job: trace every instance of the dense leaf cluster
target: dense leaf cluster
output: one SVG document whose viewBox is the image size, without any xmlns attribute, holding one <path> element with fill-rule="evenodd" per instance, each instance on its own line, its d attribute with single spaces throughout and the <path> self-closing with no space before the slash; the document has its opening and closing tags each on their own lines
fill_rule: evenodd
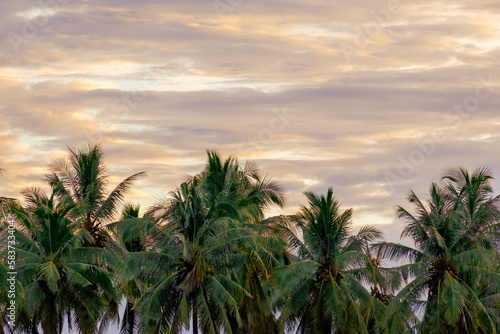
<svg viewBox="0 0 500 334">
<path fill-rule="evenodd" d="M 121 182 L 110 192 L 106 192 L 109 181 L 100 145 L 80 149 L 69 149 L 68 158 L 54 161 L 46 178 L 50 193 L 31 187 L 22 193 L 23 201 L 0 197 L 3 218 L 0 233 L 0 315 L 4 325 L 3 332 L 60 334 L 65 326 L 78 333 L 105 333 L 109 326 L 119 324 L 122 333 L 181 333 L 186 329 L 193 333 L 476 333 L 496 333 L 500 328 L 500 204 L 490 185 L 491 173 L 485 168 L 472 172 L 458 168 L 446 172 L 440 184 L 432 184 L 425 202 L 410 191 L 408 201 L 415 206 L 412 212 L 398 206 L 397 213 L 406 225 L 401 236 L 412 239 L 414 248 L 384 241 L 382 233 L 375 227 L 365 226 L 355 232 L 351 222 L 352 210 L 344 210 L 330 187 L 323 196 L 306 191 L 307 204 L 294 216 L 265 217 L 266 210 L 275 205 L 283 207 L 285 200 L 282 188 L 275 180 L 262 175 L 255 163 L 241 164 L 235 157 L 224 159 L 210 150 L 205 168 L 145 211 L 124 201 L 134 182 L 146 174 L 137 173 Z M 7 291 L 6 241 L 8 236 L 7 217 L 13 217 L 17 223 L 16 327 L 9 328 L 6 308 L 9 302 Z"/>
</svg>

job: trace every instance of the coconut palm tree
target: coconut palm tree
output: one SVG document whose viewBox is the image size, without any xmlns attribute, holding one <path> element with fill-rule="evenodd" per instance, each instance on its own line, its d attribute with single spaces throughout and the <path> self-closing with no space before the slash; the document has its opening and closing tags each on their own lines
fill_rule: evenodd
<svg viewBox="0 0 500 334">
<path fill-rule="evenodd" d="M 145 324 L 150 320 L 160 319 L 159 327 L 154 329 L 154 333 L 161 330 L 171 333 L 179 333 L 183 327 L 190 327 L 189 319 L 191 318 L 193 333 L 198 333 L 199 328 L 205 333 L 215 333 L 219 331 L 223 321 L 226 328 L 230 328 L 226 307 L 231 307 L 234 316 L 239 318 L 237 302 L 234 298 L 234 292 L 244 293 L 243 289 L 230 279 L 228 275 L 228 269 L 231 264 L 231 255 L 236 247 L 235 242 L 229 243 L 227 239 L 235 237 L 237 232 L 228 222 L 229 217 L 220 216 L 213 218 L 207 215 L 210 211 L 202 206 L 202 201 L 199 195 L 200 189 L 196 178 L 190 184 L 183 183 L 177 192 L 172 194 L 174 198 L 168 211 L 171 217 L 166 228 L 170 230 L 170 235 L 175 236 L 165 245 L 167 249 L 160 253 L 173 257 L 169 268 L 159 275 L 159 280 L 139 301 Z M 214 210 L 225 210 L 220 207 Z"/>
<path fill-rule="evenodd" d="M 150 271 L 143 267 L 144 259 L 147 258 L 151 263 L 158 262 L 154 247 L 162 237 L 162 232 L 158 227 L 155 220 L 148 215 L 140 218 L 140 205 L 126 204 L 123 209 L 120 221 L 106 225 L 106 228 L 114 237 L 115 242 L 109 242 L 108 247 L 114 250 L 122 261 L 116 267 L 116 274 L 119 280 L 118 290 L 125 296 L 125 307 L 121 322 L 120 329 L 120 334 L 130 334 L 135 333 L 140 330 L 141 315 L 134 307 L 138 301 L 152 283 L 148 276 Z M 156 263 L 154 267 L 157 271 L 159 266 Z"/>
<path fill-rule="evenodd" d="M 380 237 L 381 233 L 372 227 L 363 227 L 356 236 L 351 234 L 351 224 L 352 209 L 341 211 L 339 201 L 334 198 L 332 188 L 329 188 L 326 195 L 318 196 L 311 192 L 305 192 L 309 205 L 303 206 L 296 218 L 297 226 L 286 225 L 282 227 L 282 236 L 287 239 L 300 261 L 277 270 L 274 275 L 276 281 L 277 291 L 274 301 L 285 300 L 280 318 L 284 326 L 284 330 L 294 330 L 301 333 L 368 333 L 358 302 L 369 303 L 374 300 L 370 293 L 348 272 L 355 267 L 362 256 L 362 240 L 372 241 Z"/>
<path fill-rule="evenodd" d="M 17 246 L 17 280 L 22 286 L 21 304 L 17 320 L 19 328 L 31 333 L 37 333 L 40 325 L 44 333 L 61 333 L 65 317 L 71 329 L 74 325 L 81 333 L 94 333 L 100 314 L 110 301 L 116 301 L 116 293 L 112 283 L 111 272 L 104 270 L 100 263 L 105 260 L 111 265 L 114 261 L 112 255 L 106 251 L 93 248 L 81 247 L 83 239 L 77 232 L 78 226 L 67 217 L 75 205 L 69 198 L 59 197 L 55 189 L 49 197 L 38 188 L 32 188 L 23 192 L 25 200 L 22 207 L 17 207 L 12 210 L 20 225 L 16 234 Z"/>
<path fill-rule="evenodd" d="M 85 149 L 78 149 L 68 148 L 68 158 L 54 160 L 51 166 L 52 173 L 47 176 L 47 180 L 54 189 L 58 189 L 58 195 L 69 195 L 76 205 L 71 212 L 71 216 L 77 219 L 81 219 L 81 227 L 90 233 L 91 239 L 87 241 L 88 245 L 102 248 L 105 244 L 107 236 L 103 227 L 114 220 L 118 213 L 118 207 L 124 200 L 125 195 L 131 191 L 131 187 L 135 181 L 141 177 L 145 176 L 144 172 L 134 174 L 121 182 L 107 195 L 106 188 L 109 183 L 109 177 L 106 173 L 106 168 L 104 164 L 104 154 L 99 144 L 90 145 Z"/>
<path fill-rule="evenodd" d="M 144 237 L 141 230 L 134 229 L 131 225 L 139 219 L 140 206 L 136 206 L 129 204 L 124 207 L 121 221 L 117 223 L 116 232 L 120 244 L 127 253 L 142 252 L 146 250 L 146 247 L 144 243 Z M 122 317 L 122 321 L 120 329 L 120 334 L 132 334 L 138 330 L 140 321 L 140 316 L 133 308 L 137 300 L 142 296 L 142 292 L 145 290 L 142 282 L 134 278 L 121 282 L 120 287 L 121 292 L 126 296 L 126 303 L 124 312 Z M 108 229 L 113 227 L 108 225 Z"/>
<path fill-rule="evenodd" d="M 399 268 L 403 282 L 414 279 L 404 286 L 389 306 L 387 312 L 387 325 L 391 333 L 401 333 L 396 320 L 412 309 L 416 312 L 423 312 L 423 321 L 418 327 L 419 331 L 425 333 L 495 333 L 500 309 L 499 299 L 500 276 L 497 270 L 499 256 L 493 246 L 495 242 L 491 237 L 495 227 L 494 217 L 498 214 L 494 209 L 496 200 L 492 195 L 488 180 L 492 177 L 483 170 L 478 170 L 471 176 L 462 168 L 459 173 L 464 177 L 461 181 L 448 175 L 444 178 L 447 182 L 441 186 L 433 183 L 429 191 L 428 200 L 424 203 L 412 191 L 408 196 L 408 201 L 416 206 L 415 215 L 398 206 L 398 216 L 405 220 L 406 225 L 401 237 L 409 236 L 415 244 L 415 249 L 398 244 L 384 244 L 383 249 L 384 255 L 397 260 L 406 259 L 412 262 Z"/>
<path fill-rule="evenodd" d="M 371 294 L 374 298 L 367 303 L 363 303 L 360 307 L 369 333 L 386 333 L 385 322 L 385 318 L 387 307 L 394 297 L 393 294 L 399 286 L 400 279 L 398 271 L 391 267 L 384 267 L 385 258 L 383 256 L 382 250 L 375 242 L 376 240 L 361 239 L 362 256 L 359 259 L 355 268 L 345 271 L 361 282 L 365 287 L 369 287 Z M 413 313 L 409 312 L 400 319 L 400 328 L 404 328 L 406 332 L 410 332 L 412 327 L 420 321 Z"/>
<path fill-rule="evenodd" d="M 243 272 L 248 255 L 255 246 L 253 230 L 243 225 L 262 218 L 265 208 L 272 203 L 283 204 L 283 196 L 279 187 L 273 180 L 260 176 L 255 164 L 248 164 L 242 169 L 237 160 L 231 157 L 223 161 L 216 152 L 208 151 L 208 162 L 204 171 L 181 185 L 176 191 L 171 193 L 171 198 L 158 204 L 151 210 L 151 214 L 156 215 L 164 225 L 170 240 L 164 243 L 168 250 L 162 252 L 174 257 L 171 268 L 161 274 L 158 283 L 139 300 L 144 317 L 151 319 L 162 318 L 161 326 L 172 333 L 178 333 L 183 326 L 192 328 L 193 333 L 217 333 L 222 329 L 227 332 L 232 332 L 237 328 L 241 328 L 243 323 L 240 311 L 241 301 L 244 296 L 251 297 L 250 293 L 238 282 L 239 273 Z"/>
<path fill-rule="evenodd" d="M 490 183 L 493 178 L 489 169 L 485 167 L 479 168 L 471 174 L 465 169 L 460 167 L 448 170 L 443 177 L 445 183 L 444 188 L 453 202 L 460 205 L 458 212 L 463 232 L 460 236 L 456 243 L 457 248 L 467 249 L 480 248 L 494 248 L 500 252 L 500 196 L 494 196 L 493 190 Z"/>
<path fill-rule="evenodd" d="M 242 325 L 239 327 L 235 325 L 232 332 L 239 333 L 268 334 L 279 333 L 279 323 L 271 306 L 271 297 L 274 292 L 274 287 L 272 277 L 273 271 L 284 265 L 291 264 L 295 258 L 287 249 L 287 243 L 275 232 L 279 229 L 277 226 L 287 220 L 288 216 L 277 216 L 270 217 L 262 221 L 243 225 L 253 232 L 252 243 L 247 243 L 241 248 L 241 252 L 246 255 L 246 261 L 243 266 L 244 270 L 236 273 L 236 278 L 239 283 L 251 296 L 245 295 L 240 302 L 240 314 L 242 314 Z"/>
</svg>

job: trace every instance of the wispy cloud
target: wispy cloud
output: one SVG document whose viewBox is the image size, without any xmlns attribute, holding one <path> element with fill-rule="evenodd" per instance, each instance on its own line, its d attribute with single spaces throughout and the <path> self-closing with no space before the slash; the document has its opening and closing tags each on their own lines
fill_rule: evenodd
<svg viewBox="0 0 500 334">
<path fill-rule="evenodd" d="M 357 223 L 390 223 L 394 219 L 393 206 L 404 202 L 404 194 L 410 187 L 421 193 L 446 167 L 488 165 L 500 174 L 500 164 L 493 153 L 498 149 L 500 121 L 499 110 L 500 6 L 490 1 L 467 1 L 457 4 L 441 1 L 401 1 L 397 11 L 383 19 L 390 2 L 361 0 L 349 3 L 250 0 L 227 2 L 233 9 L 221 17 L 210 1 L 68 1 L 56 0 L 59 6 L 29 1 L 1 2 L 0 103 L 0 157 L 6 170 L 0 185 L 1 195 L 16 196 L 27 184 L 40 184 L 48 162 L 64 153 L 66 145 L 80 145 L 89 140 L 102 140 L 111 174 L 127 176 L 133 171 L 148 170 L 150 177 L 141 182 L 134 198 L 147 206 L 155 195 L 166 192 L 203 166 L 206 148 L 218 149 L 222 154 L 256 158 L 264 171 L 280 179 L 289 193 L 287 212 L 293 212 L 304 199 L 301 193 L 305 188 L 320 192 L 332 185 L 345 206 L 355 207 Z M 411 175 L 388 180 L 387 173 L 396 174 L 402 157 L 407 159 L 436 133 L 445 133 L 447 140 L 436 144 L 419 164 L 414 164 Z M 449 109 L 461 119 L 460 127 L 445 121 L 443 116 Z M 479 94 L 491 93 L 485 99 L 475 96 L 481 74 L 489 83 Z M 295 115 L 292 121 L 273 121 L 284 108 Z M 469 117 L 461 117 L 452 106 L 469 103 Z M 348 62 L 340 46 L 346 43 L 355 47 Z M 36 34 L 22 35 L 29 24 L 35 24 Z M 378 22 L 376 33 L 367 34 L 369 22 Z M 14 49 L 12 36 L 21 38 Z M 383 225 L 392 234 L 395 225 Z"/>
</svg>

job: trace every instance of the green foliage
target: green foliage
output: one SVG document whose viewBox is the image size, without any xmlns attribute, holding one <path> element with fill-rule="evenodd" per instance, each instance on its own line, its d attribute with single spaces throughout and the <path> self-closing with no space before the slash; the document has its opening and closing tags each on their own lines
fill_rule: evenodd
<svg viewBox="0 0 500 334">
<path fill-rule="evenodd" d="M 17 250 L 16 280 L 23 287 L 18 289 L 19 295 L 17 326 L 28 332 L 36 332 L 39 325 L 45 333 L 60 333 L 63 325 L 63 319 L 69 316 L 79 331 L 83 333 L 93 333 L 97 325 L 97 320 L 109 302 L 116 301 L 116 292 L 113 286 L 111 273 L 102 264 L 114 265 L 114 255 L 108 251 L 82 247 L 82 237 L 77 232 L 77 225 L 68 220 L 67 216 L 74 206 L 73 202 L 65 198 L 57 199 L 55 190 L 49 197 L 39 189 L 33 188 L 24 192 L 25 205 L 12 211 L 20 224 L 16 230 Z"/>
<path fill-rule="evenodd" d="M 85 229 L 91 238 L 86 241 L 86 245 L 102 248 L 104 247 L 108 236 L 105 232 L 104 226 L 116 218 L 119 205 L 123 203 L 126 194 L 130 192 L 134 182 L 147 174 L 143 172 L 134 174 L 121 182 L 107 195 L 106 188 L 109 183 L 104 162 L 104 153 L 99 145 L 90 145 L 85 149 L 68 149 L 68 158 L 54 160 L 51 166 L 51 173 L 46 176 L 47 181 L 60 197 L 68 197 L 75 204 L 71 212 L 72 217 L 81 221 L 81 228 Z"/>
<path fill-rule="evenodd" d="M 61 333 L 64 324 L 81 333 L 105 333 L 110 325 L 120 326 L 120 333 L 180 333 L 186 329 L 194 333 L 242 333 L 265 334 L 286 333 L 496 333 L 500 328 L 500 198 L 493 195 L 490 170 L 482 168 L 470 173 L 462 168 L 448 170 L 439 184 L 432 183 L 426 200 L 420 200 L 414 192 L 409 193 L 408 200 L 414 207 L 413 213 L 399 206 L 396 213 L 405 225 L 402 236 L 412 239 L 414 247 L 384 241 L 382 233 L 374 227 L 364 226 L 356 231 L 352 223 L 352 209 L 343 209 L 330 187 L 324 195 L 304 192 L 307 202 L 296 215 L 265 217 L 271 206 L 284 207 L 285 200 L 281 186 L 273 179 L 261 174 L 255 162 L 242 165 L 234 156 L 223 160 L 215 151 L 207 151 L 207 162 L 203 170 L 143 212 L 139 206 L 125 202 L 125 197 L 142 173 L 133 174 L 108 192 L 109 180 L 101 147 L 95 144 L 84 149 L 69 149 L 68 158 L 54 161 L 46 178 L 51 191 L 48 195 L 38 187 L 25 189 L 22 201 L 0 197 L 1 222 L 0 227 L 0 316 L 6 329 L 7 284 L 6 247 L 8 232 L 5 217 L 15 217 L 17 246 L 16 307 L 16 332 L 21 333 Z"/>
<path fill-rule="evenodd" d="M 498 263 L 499 263 L 498 235 L 500 231 L 498 223 L 499 213 L 499 197 L 494 196 L 489 181 L 492 177 L 487 169 L 481 168 L 470 174 L 464 169 L 460 168 L 451 170 L 444 175 L 442 184 L 431 184 L 427 202 L 421 201 L 413 192 L 409 192 L 408 201 L 415 205 L 415 216 L 401 207 L 398 208 L 399 217 L 405 220 L 406 226 L 402 234 L 411 238 L 415 245 L 415 249 L 396 244 L 380 243 L 379 248 L 388 259 L 412 260 L 411 268 L 406 266 L 398 267 L 401 286 L 411 280 L 397 295 L 389 306 L 387 320 L 390 328 L 398 329 L 393 322 L 400 312 L 423 311 L 423 321 L 416 328 L 423 333 L 497 333 L 499 321 L 500 299 Z"/>
</svg>

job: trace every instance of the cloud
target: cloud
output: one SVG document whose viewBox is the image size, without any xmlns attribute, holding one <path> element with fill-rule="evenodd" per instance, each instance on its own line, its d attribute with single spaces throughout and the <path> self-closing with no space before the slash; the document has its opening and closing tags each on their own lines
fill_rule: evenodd
<svg viewBox="0 0 500 334">
<path fill-rule="evenodd" d="M 264 172 L 279 179 L 287 192 L 288 204 L 284 211 L 275 210 L 271 213 L 294 213 L 305 201 L 302 191 L 324 192 L 331 185 L 345 207 L 355 207 L 354 222 L 379 224 L 392 240 L 398 236 L 402 222 L 394 221 L 394 205 L 405 203 L 405 193 L 412 187 L 421 197 L 446 167 L 461 165 L 471 168 L 487 164 L 500 176 L 500 165 L 494 155 L 500 142 L 498 134 L 500 125 L 499 106 L 499 4 L 487 1 L 465 1 L 458 5 L 440 1 L 399 1 L 400 10 L 380 22 L 382 13 L 389 8 L 389 1 L 359 0 L 342 4 L 319 1 L 275 1 L 247 0 L 232 2 L 231 9 L 220 15 L 211 1 L 89 1 L 63 3 L 53 11 L 44 11 L 36 1 L 19 1 L 0 4 L 2 40 L 0 56 L 0 157 L 7 171 L 0 180 L 0 194 L 16 197 L 27 184 L 41 185 L 51 159 L 65 155 L 66 146 L 81 146 L 90 141 L 102 141 L 113 182 L 145 169 L 150 177 L 140 181 L 133 199 L 145 206 L 203 168 L 206 148 L 219 150 L 222 154 L 255 159 Z M 453 108 L 475 93 L 486 77 L 491 94 L 464 116 Z M 399 176 L 401 164 L 423 154 L 423 158 L 406 177 Z M 342 42 L 355 47 L 348 60 L 341 50 Z M 427 140 L 438 132 L 447 139 L 431 145 Z M 276 116 L 287 110 L 291 118 Z M 399 177 L 391 182 L 387 172 Z"/>
</svg>

